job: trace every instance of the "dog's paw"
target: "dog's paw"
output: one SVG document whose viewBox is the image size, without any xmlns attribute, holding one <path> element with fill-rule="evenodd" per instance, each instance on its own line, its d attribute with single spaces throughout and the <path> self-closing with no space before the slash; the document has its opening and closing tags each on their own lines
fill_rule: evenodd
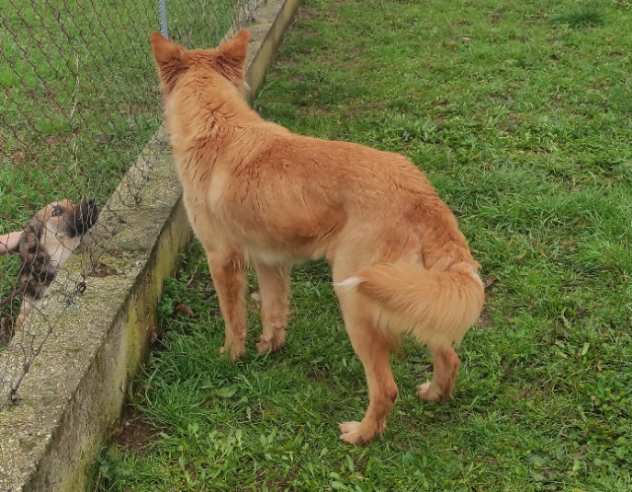
<svg viewBox="0 0 632 492">
<path fill-rule="evenodd" d="M 341 432 L 340 439 L 351 444 L 360 444 L 368 442 L 374 437 L 376 433 L 374 430 L 368 429 L 366 427 L 362 422 L 352 421 L 339 423 L 339 428 Z"/>
<path fill-rule="evenodd" d="M 273 347 L 272 340 L 267 340 L 262 338 L 256 343 L 256 347 L 258 354 L 262 354 L 261 355 L 269 353 L 273 351 Z"/>
<path fill-rule="evenodd" d="M 417 387 L 417 394 L 420 399 L 427 401 L 437 401 L 442 399 L 442 395 L 441 390 L 437 387 L 432 385 L 430 381 L 429 381 L 422 384 Z"/>
<path fill-rule="evenodd" d="M 220 354 L 225 354 L 229 357 L 231 361 L 235 361 L 241 358 L 245 353 L 245 345 L 237 345 L 233 344 L 227 345 L 226 344 L 219 349 Z"/>
<path fill-rule="evenodd" d="M 285 331 L 279 331 L 271 338 L 266 338 L 262 335 L 256 345 L 257 351 L 260 354 L 264 354 L 276 351 L 282 348 L 285 342 Z"/>
</svg>

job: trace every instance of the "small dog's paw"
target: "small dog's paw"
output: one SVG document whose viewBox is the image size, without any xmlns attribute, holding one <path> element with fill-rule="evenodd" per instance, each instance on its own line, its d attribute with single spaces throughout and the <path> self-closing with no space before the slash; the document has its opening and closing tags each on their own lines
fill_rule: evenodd
<svg viewBox="0 0 632 492">
<path fill-rule="evenodd" d="M 417 387 L 417 393 L 419 398 L 426 401 L 437 401 L 441 399 L 442 395 L 440 389 L 432 385 L 430 381 L 429 381 L 422 384 Z"/>
<path fill-rule="evenodd" d="M 361 444 L 370 441 L 375 435 L 375 431 L 367 431 L 366 426 L 362 422 L 352 421 L 339 423 L 339 428 L 341 432 L 340 439 L 351 444 Z"/>
</svg>

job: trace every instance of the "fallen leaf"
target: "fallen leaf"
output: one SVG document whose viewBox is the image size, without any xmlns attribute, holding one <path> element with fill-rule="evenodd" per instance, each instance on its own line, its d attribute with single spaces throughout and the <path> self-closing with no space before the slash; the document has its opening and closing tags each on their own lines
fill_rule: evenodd
<svg viewBox="0 0 632 492">
<path fill-rule="evenodd" d="M 175 306 L 175 311 L 180 314 L 187 317 L 193 317 L 194 313 L 192 309 L 187 305 L 182 303 L 180 303 Z"/>
</svg>

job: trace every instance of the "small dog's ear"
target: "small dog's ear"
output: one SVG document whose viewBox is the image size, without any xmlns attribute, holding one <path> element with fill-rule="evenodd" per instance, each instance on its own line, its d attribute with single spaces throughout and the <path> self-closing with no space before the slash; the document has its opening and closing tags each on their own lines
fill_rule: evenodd
<svg viewBox="0 0 632 492">
<path fill-rule="evenodd" d="M 247 30 L 242 29 L 242 30 L 229 40 L 226 41 L 218 47 L 219 54 L 218 58 L 218 62 L 222 65 L 226 66 L 231 69 L 241 71 L 243 67 L 246 57 L 248 45 L 251 35 Z"/>
<path fill-rule="evenodd" d="M 23 231 L 17 231 L 6 234 L 0 235 L 0 255 L 5 255 L 14 254 L 18 253 L 19 247 L 19 243 L 23 235 Z"/>
</svg>

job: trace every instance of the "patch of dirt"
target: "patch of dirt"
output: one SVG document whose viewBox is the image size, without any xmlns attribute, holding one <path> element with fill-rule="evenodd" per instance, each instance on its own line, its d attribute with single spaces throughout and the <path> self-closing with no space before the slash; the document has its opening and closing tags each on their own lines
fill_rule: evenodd
<svg viewBox="0 0 632 492">
<path fill-rule="evenodd" d="M 20 150 L 14 152 L 11 157 L 13 163 L 18 164 L 19 164 L 25 161 L 26 157 L 25 152 L 24 152 Z"/>
<path fill-rule="evenodd" d="M 129 405 L 125 407 L 120 423 L 114 432 L 113 438 L 113 442 L 126 449 L 138 453 L 143 453 L 153 441 L 159 430 L 145 420 L 145 417 Z"/>
<path fill-rule="evenodd" d="M 482 312 L 477 323 L 478 328 L 483 329 L 488 328 L 492 322 L 491 317 L 487 308 L 490 300 L 493 294 L 493 288 L 497 281 L 497 278 L 493 276 L 490 276 L 485 278 L 484 277 L 485 293 L 486 298 L 484 307 Z"/>
<path fill-rule="evenodd" d="M 491 324 L 491 317 L 488 312 L 487 308 L 485 307 L 481 313 L 479 319 L 477 323 L 478 328 L 483 329 L 488 328 Z"/>
</svg>

